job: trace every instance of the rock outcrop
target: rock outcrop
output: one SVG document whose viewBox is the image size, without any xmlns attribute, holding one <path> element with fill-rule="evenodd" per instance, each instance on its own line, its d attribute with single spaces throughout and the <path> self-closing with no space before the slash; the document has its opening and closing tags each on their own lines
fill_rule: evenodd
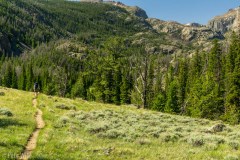
<svg viewBox="0 0 240 160">
<path fill-rule="evenodd" d="M 96 3 L 103 2 L 103 0 L 79 0 L 82 2 L 87 2 Z"/>
<path fill-rule="evenodd" d="M 205 41 L 210 40 L 215 38 L 219 38 L 220 39 L 224 37 L 218 32 L 212 30 L 203 25 L 197 24 L 195 23 L 184 25 L 177 22 L 171 21 L 164 21 L 156 19 L 147 19 L 147 20 L 158 33 L 166 33 L 174 38 L 177 38 L 186 41 Z"/>
<path fill-rule="evenodd" d="M 142 9 L 136 6 L 132 7 L 128 7 L 126 8 L 129 12 L 138 17 L 143 17 L 141 18 L 147 19 L 148 17 L 145 11 L 145 10 Z"/>
<path fill-rule="evenodd" d="M 114 5 L 125 9 L 130 13 L 135 16 L 140 17 L 144 19 L 147 19 L 148 17 L 146 11 L 141 8 L 137 6 L 128 6 L 123 3 L 118 1 L 118 2 L 110 0 L 107 0 L 103 2 Z"/>
<path fill-rule="evenodd" d="M 186 26 L 193 27 L 203 27 L 204 25 L 197 23 L 187 23 Z"/>
<path fill-rule="evenodd" d="M 237 7 L 239 8 L 229 10 L 226 14 L 219 16 L 217 16 L 211 20 L 209 22 L 207 26 L 213 30 L 214 31 L 220 32 L 224 34 L 229 31 L 235 31 L 239 30 L 240 25 L 239 27 L 240 22 L 239 17 L 240 7 Z"/>
</svg>

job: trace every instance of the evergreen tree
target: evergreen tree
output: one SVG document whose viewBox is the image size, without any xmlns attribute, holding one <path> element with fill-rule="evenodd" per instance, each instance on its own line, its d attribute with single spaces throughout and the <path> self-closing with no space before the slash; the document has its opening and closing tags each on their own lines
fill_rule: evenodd
<svg viewBox="0 0 240 160">
<path fill-rule="evenodd" d="M 11 88 L 17 88 L 17 84 L 18 86 L 17 82 L 18 80 L 17 79 L 17 75 L 14 67 L 12 70 L 12 81 Z"/>
<path fill-rule="evenodd" d="M 153 106 L 152 109 L 159 111 L 164 112 L 166 104 L 166 98 L 165 94 L 161 93 L 159 93 L 156 98 L 155 98 L 153 102 Z"/>
<path fill-rule="evenodd" d="M 132 84 L 132 80 L 131 76 L 126 73 L 124 73 L 126 74 L 122 76 L 122 80 L 121 91 L 121 96 L 120 94 L 121 99 L 121 103 L 124 104 L 130 104 L 131 102 L 131 94 Z"/>
<path fill-rule="evenodd" d="M 120 68 L 120 66 L 117 66 L 115 69 L 114 78 L 113 76 L 114 82 L 114 91 L 113 91 L 114 93 L 113 102 L 118 105 L 120 105 L 121 101 L 121 90 L 122 76 Z"/>
<path fill-rule="evenodd" d="M 147 101 L 148 107 L 150 110 L 151 106 L 153 106 L 154 92 L 154 77 L 155 79 L 154 71 L 154 67 L 153 60 L 151 60 L 151 64 L 149 66 L 148 76 L 146 77 L 148 77 L 147 82 Z"/>
<path fill-rule="evenodd" d="M 101 82 L 102 87 L 103 85 L 104 90 L 103 92 L 104 96 L 103 101 L 107 103 L 112 103 L 113 101 L 113 90 L 112 85 L 113 87 L 113 73 L 111 69 L 107 70 L 103 73 L 103 74 Z"/>
<path fill-rule="evenodd" d="M 32 88 L 34 81 L 33 82 L 34 78 L 32 66 L 32 64 L 31 64 L 27 66 L 26 71 L 26 89 L 27 91 L 32 90 Z"/>
<path fill-rule="evenodd" d="M 230 50 L 230 54 L 235 54 L 236 57 L 234 63 L 234 69 L 232 73 L 231 70 L 232 65 L 228 67 L 231 67 L 227 70 L 229 71 L 228 75 L 229 77 L 227 82 L 230 83 L 227 92 L 226 100 L 225 105 L 225 119 L 231 123 L 235 124 L 238 123 L 239 123 L 240 119 L 240 42 L 238 41 L 234 41 L 235 47 L 235 48 L 230 49 Z M 229 64 L 232 60 L 233 55 L 230 55 L 228 57 Z M 231 52 L 233 52 L 234 49 L 235 53 L 232 53 Z"/>
<path fill-rule="evenodd" d="M 179 113 L 180 111 L 180 110 L 178 102 L 178 91 L 177 93 L 178 89 L 178 86 L 176 81 L 174 81 L 176 80 L 172 81 L 169 87 L 167 94 L 167 98 L 166 105 L 164 111 L 168 113 Z"/>
<path fill-rule="evenodd" d="M 3 81 L 2 79 L 3 86 L 7 87 L 11 87 L 12 85 L 12 69 L 9 63 L 7 63 L 5 67 L 4 76 L 3 77 Z"/>
<path fill-rule="evenodd" d="M 84 77 L 81 75 L 80 75 L 77 81 L 73 86 L 71 92 L 71 96 L 72 98 L 79 97 L 84 98 L 82 99 L 87 99 L 87 92 L 85 84 Z"/>
<path fill-rule="evenodd" d="M 178 79 L 178 83 L 179 89 L 178 87 L 179 97 L 178 95 L 179 99 L 179 104 L 181 107 L 181 112 L 184 113 L 185 111 L 185 106 L 184 102 L 185 104 L 186 94 L 186 90 L 188 78 L 188 68 L 186 60 L 184 60 L 180 62 L 179 69 Z"/>
</svg>

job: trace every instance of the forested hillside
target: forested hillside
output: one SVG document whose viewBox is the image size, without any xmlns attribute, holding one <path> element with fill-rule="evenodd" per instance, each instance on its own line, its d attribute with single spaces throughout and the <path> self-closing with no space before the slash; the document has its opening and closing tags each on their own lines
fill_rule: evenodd
<svg viewBox="0 0 240 160">
<path fill-rule="evenodd" d="M 124 9 L 109 4 L 95 3 L 83 3 L 59 1 L 1 1 L 1 21 L 0 31 L 5 38 L 1 44 L 2 51 L 0 63 L 0 85 L 30 91 L 34 82 L 39 82 L 41 92 L 51 95 L 74 98 L 79 97 L 91 101 L 119 104 L 134 104 L 139 107 L 170 113 L 213 119 L 220 119 L 235 124 L 240 122 L 240 38 L 237 33 L 232 33 L 231 39 L 224 44 L 216 40 L 212 42 L 212 47 L 210 51 L 195 50 L 191 45 L 175 44 L 176 47 L 182 48 L 178 54 L 166 54 L 156 51 L 158 45 L 166 43 L 165 34 L 155 33 L 152 29 L 147 30 L 148 24 L 142 19 L 132 15 Z M 25 51 L 20 57 L 9 56 L 9 52 L 18 53 Z M 136 42 L 135 36 L 141 37 L 141 43 Z M 132 17 L 132 21 L 126 21 L 126 16 Z M 148 42 L 158 36 L 158 41 Z M 193 53 L 187 52 L 190 45 Z M 145 35 L 148 31 L 152 34 Z"/>
<path fill-rule="evenodd" d="M 87 100 L 101 101 L 106 103 L 125 104 L 133 103 L 146 108 L 170 113 L 183 114 L 198 117 L 214 119 L 222 119 L 234 123 L 238 123 L 239 119 L 239 104 L 240 86 L 239 81 L 240 65 L 240 39 L 233 33 L 230 47 L 227 53 L 223 52 L 221 47 L 217 41 L 214 41 L 214 46 L 209 53 L 202 53 L 196 52 L 192 58 L 186 57 L 177 57 L 172 59 L 166 56 L 150 54 L 141 46 L 129 46 L 128 42 L 121 38 L 110 38 L 98 49 L 89 49 L 85 46 L 71 42 L 61 42 L 54 44 L 44 45 L 27 54 L 19 58 L 1 57 L 1 85 L 26 90 L 31 90 L 34 81 L 40 82 L 42 92 L 47 94 L 71 97 L 80 97 Z"/>
<path fill-rule="evenodd" d="M 61 0 L 53 0 L 49 1 L 41 0 L 12 0 L 4 1 L 0 1 L 0 54 L 4 53 L 9 55 L 13 54 L 18 55 L 26 49 L 34 48 L 42 43 L 46 43 L 52 40 L 56 40 L 60 38 L 73 38 L 86 43 L 90 43 L 94 40 L 96 43 L 109 36 L 118 35 L 130 35 L 137 32 L 144 31 L 145 23 L 133 18 L 126 23 L 125 18 L 131 14 L 119 7 L 113 5 L 97 3 L 97 4 L 73 2 L 69 2 Z"/>
</svg>

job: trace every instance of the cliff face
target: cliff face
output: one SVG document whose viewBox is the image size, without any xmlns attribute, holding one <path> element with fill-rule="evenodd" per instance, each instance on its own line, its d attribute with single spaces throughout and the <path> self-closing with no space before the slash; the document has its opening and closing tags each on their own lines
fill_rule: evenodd
<svg viewBox="0 0 240 160">
<path fill-rule="evenodd" d="M 190 24 L 184 25 L 176 22 L 172 22 L 164 21 L 156 19 L 147 19 L 147 20 L 157 32 L 162 33 L 166 33 L 174 38 L 177 38 L 186 41 L 205 41 L 210 40 L 215 38 L 219 38 L 219 39 L 223 38 L 221 34 L 218 32 L 214 31 L 207 27 L 199 24 Z"/>
<path fill-rule="evenodd" d="M 217 31 L 223 33 L 223 34 L 229 31 L 237 31 L 239 28 L 239 16 L 238 16 L 240 11 L 240 7 L 237 7 L 239 8 L 229 10 L 226 14 L 219 16 L 217 16 L 211 20 L 209 22 L 207 26 L 213 30 L 213 31 Z"/>
<path fill-rule="evenodd" d="M 106 3 L 110 3 L 116 6 L 118 6 L 125 9 L 130 13 L 135 16 L 140 17 L 144 19 L 147 19 L 148 17 L 146 11 L 141 8 L 137 6 L 127 6 L 124 4 L 120 2 L 110 1 L 106 1 Z"/>
</svg>

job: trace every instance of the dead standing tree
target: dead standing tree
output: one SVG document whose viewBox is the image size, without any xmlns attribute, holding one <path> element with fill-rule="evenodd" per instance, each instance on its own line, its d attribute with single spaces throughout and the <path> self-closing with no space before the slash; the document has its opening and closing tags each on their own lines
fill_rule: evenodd
<svg viewBox="0 0 240 160">
<path fill-rule="evenodd" d="M 148 106 L 148 98 L 147 100 L 148 95 L 148 91 L 149 85 L 148 86 L 149 79 L 148 75 L 149 73 L 149 69 L 151 62 L 151 57 L 149 53 L 147 52 L 145 48 L 141 47 L 140 47 L 136 54 L 135 52 L 134 60 L 133 64 L 135 69 L 135 75 L 136 83 L 134 84 L 134 88 L 137 92 L 140 97 L 141 101 L 141 106 L 142 104 L 143 108 L 147 108 Z"/>
</svg>

